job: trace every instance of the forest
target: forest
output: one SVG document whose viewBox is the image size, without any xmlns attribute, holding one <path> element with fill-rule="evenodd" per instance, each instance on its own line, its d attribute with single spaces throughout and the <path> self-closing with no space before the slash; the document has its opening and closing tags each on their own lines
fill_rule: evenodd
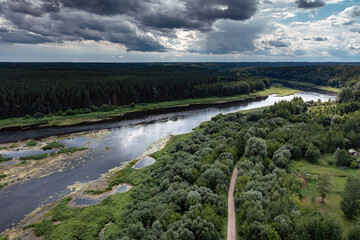
<svg viewBox="0 0 360 240">
<path fill-rule="evenodd" d="M 339 88 L 351 86 L 360 81 L 359 65 L 333 65 L 334 63 L 322 63 L 322 65 L 295 63 L 291 64 L 279 63 L 247 63 L 151 63 L 98 64 L 82 63 L 24 63 L 20 64 L 12 63 L 0 63 L 0 119 L 19 117 L 39 119 L 48 116 L 69 116 L 94 112 L 105 112 L 114 110 L 117 106 L 130 107 L 136 104 L 157 103 L 167 101 L 195 98 L 216 97 L 230 96 L 264 90 L 270 87 L 273 80 L 283 80 L 313 83 L 317 85 L 330 86 Z"/>
<path fill-rule="evenodd" d="M 340 88 L 352 86 L 360 81 L 360 65 L 316 65 L 314 66 L 301 66 L 279 67 L 268 67 L 248 68 L 239 70 L 240 75 L 247 76 L 258 76 L 268 77 L 272 79 L 287 80 L 291 81 L 306 82 L 313 83 L 317 85 L 324 85 L 336 87 Z"/>
<path fill-rule="evenodd" d="M 67 204 L 72 197 L 64 199 L 53 209 L 50 218 L 29 226 L 34 229 L 36 236 L 43 236 L 47 239 L 97 239 L 99 233 L 104 226 L 111 223 L 106 229 L 104 239 L 181 239 L 188 240 L 203 239 L 212 240 L 225 238 L 227 194 L 232 169 L 239 163 L 239 171 L 235 192 L 235 201 L 237 221 L 237 230 L 239 239 L 297 239 L 302 240 L 339 239 L 357 240 L 360 235 L 360 197 L 358 166 L 359 159 L 348 152 L 349 148 L 359 149 L 360 145 L 360 108 L 356 84 L 350 85 L 339 93 L 337 102 L 305 102 L 300 98 L 294 98 L 291 102 L 282 101 L 272 106 L 263 109 L 215 116 L 209 121 L 203 123 L 191 133 L 175 137 L 166 148 L 152 155 L 157 159 L 155 164 L 139 171 L 132 169 L 131 165 L 117 173 L 109 184 L 108 188 L 124 182 L 132 184 L 136 187 L 129 192 L 108 197 L 101 204 L 84 208 L 70 208 Z M 330 195 L 334 192 L 331 181 L 335 179 L 342 179 L 343 184 L 339 193 L 340 203 L 334 207 L 340 211 L 338 216 L 328 209 L 322 211 L 322 206 L 330 204 Z M 311 168 L 325 168 L 328 174 L 315 174 L 316 179 L 305 178 L 294 166 L 304 166 L 310 164 Z M 314 201 L 310 205 L 306 203 L 306 180 L 309 185 L 316 184 Z M 339 172 L 343 175 L 330 176 L 331 172 Z M 316 203 L 318 195 L 321 201 Z"/>
<path fill-rule="evenodd" d="M 242 78 L 228 68 L 220 67 L 216 68 L 212 65 L 189 64 L 84 64 L 57 63 L 51 64 L 43 64 L 37 63 L 21 64 L 1 63 L 0 68 L 0 119 L 14 117 L 41 118 L 48 114 L 52 114 L 61 116 L 92 112 L 113 110 L 116 106 L 133 105 L 137 103 L 151 103 L 190 98 L 200 98 L 214 96 L 218 97 L 249 93 L 270 87 L 271 83 L 268 78 L 248 77 Z"/>
</svg>

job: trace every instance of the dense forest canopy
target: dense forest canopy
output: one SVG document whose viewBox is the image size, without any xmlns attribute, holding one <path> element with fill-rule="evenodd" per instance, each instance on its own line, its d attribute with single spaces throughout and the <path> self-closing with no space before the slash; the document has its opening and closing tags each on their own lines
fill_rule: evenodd
<svg viewBox="0 0 360 240">
<path fill-rule="evenodd" d="M 248 68 L 240 71 L 245 76 L 259 76 L 268 77 L 274 79 L 287 80 L 291 81 L 308 82 L 313 83 L 319 85 L 326 85 L 336 87 L 349 87 L 354 85 L 360 81 L 360 65 L 345 65 L 327 66 L 323 65 L 321 66 L 302 66 L 280 67 L 270 67 Z"/>
<path fill-rule="evenodd" d="M 211 64 L 206 66 L 189 64 L 0 64 L 0 118 L 4 118 L 37 114 L 60 113 L 70 109 L 81 109 L 85 112 L 94 110 L 93 106 L 100 107 L 105 104 L 109 106 L 119 106 L 134 103 L 149 103 L 189 98 L 194 98 L 214 96 L 228 96 L 236 94 L 248 93 L 257 90 L 262 90 L 270 86 L 270 81 L 266 78 L 248 77 L 242 78 L 230 69 L 216 69 Z"/>
</svg>

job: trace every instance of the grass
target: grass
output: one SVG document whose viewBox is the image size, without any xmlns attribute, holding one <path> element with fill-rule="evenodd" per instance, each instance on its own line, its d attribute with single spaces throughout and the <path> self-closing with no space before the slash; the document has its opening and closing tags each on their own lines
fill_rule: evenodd
<svg viewBox="0 0 360 240">
<path fill-rule="evenodd" d="M 3 157 L 0 153 L 0 162 L 8 161 L 12 159 L 12 158 Z"/>
<path fill-rule="evenodd" d="M 338 92 L 342 89 L 339 88 L 336 88 L 328 86 L 322 86 L 311 83 L 305 82 L 292 81 L 284 80 L 280 80 L 276 79 L 276 82 L 281 83 L 287 83 L 296 85 L 300 86 L 313 88 L 326 91 L 337 93 Z"/>
<path fill-rule="evenodd" d="M 214 97 L 190 99 L 185 99 L 155 103 L 144 103 L 136 104 L 132 107 L 126 106 L 118 106 L 115 110 L 107 112 L 94 112 L 74 115 L 72 116 L 47 116 L 38 119 L 34 118 L 26 118 L 22 117 L 3 119 L 0 120 L 0 129 L 10 127 L 24 127 L 38 124 L 41 126 L 62 126 L 73 125 L 85 122 L 97 122 L 105 119 L 122 115 L 129 112 L 137 112 L 156 109 L 184 106 L 192 104 L 211 104 L 235 101 L 262 96 L 266 96 L 274 94 L 278 94 L 281 96 L 290 95 L 299 91 L 297 90 L 274 84 L 272 87 L 263 91 L 247 94 L 236 95 L 227 97 Z"/>
<path fill-rule="evenodd" d="M 26 227 L 34 227 L 35 234 L 39 236 L 44 234 L 45 238 L 54 240 L 63 239 L 75 239 L 73 235 L 75 231 L 78 239 L 94 239 L 98 238 L 98 235 L 102 228 L 110 221 L 117 225 L 120 225 L 122 221 L 122 213 L 127 203 L 131 201 L 131 190 L 126 192 L 108 197 L 99 204 L 83 208 L 70 207 L 67 205 L 71 198 L 67 198 L 61 201 L 52 211 L 52 218 L 44 220 L 40 222 Z M 58 221 L 62 223 L 55 225 L 52 223 Z M 89 221 L 91 218 L 91 224 Z"/>
<path fill-rule="evenodd" d="M 27 160 L 40 160 L 45 158 L 49 156 L 50 155 L 46 153 L 44 154 L 32 155 L 24 157 L 20 157 L 19 159 L 24 161 Z"/>
<path fill-rule="evenodd" d="M 352 175 L 356 175 L 360 173 L 360 170 L 352 169 L 349 168 L 344 170 L 340 169 L 334 165 L 335 166 L 330 166 L 326 163 L 330 160 L 333 160 L 333 155 L 328 154 L 322 156 L 318 163 L 314 164 L 304 160 L 291 162 L 291 171 L 307 175 L 307 184 L 308 188 L 301 191 L 303 197 L 304 209 L 309 212 L 316 210 L 324 212 L 340 220 L 345 236 L 354 222 L 355 223 L 359 219 L 351 219 L 346 218 L 340 208 L 340 202 L 342 199 L 341 195 L 344 190 L 345 185 L 347 177 Z M 316 177 L 320 174 L 328 174 L 330 177 L 333 186 L 331 191 L 325 199 L 325 203 L 321 203 L 318 199 L 319 195 L 316 189 Z"/>
<path fill-rule="evenodd" d="M 72 147 L 71 148 L 67 148 L 59 150 L 57 153 L 57 154 L 72 153 L 79 151 L 87 150 L 89 148 L 81 147 L 83 148 Z"/>
<path fill-rule="evenodd" d="M 129 164 L 125 168 L 119 171 L 113 176 L 110 179 L 107 187 L 103 189 L 97 190 L 88 190 L 87 193 L 90 194 L 95 194 L 93 195 L 101 194 L 108 191 L 111 191 L 113 187 L 122 183 L 127 183 L 132 185 L 135 186 L 139 184 L 144 176 L 143 177 L 143 172 L 141 169 L 137 170 L 131 167 L 136 163 L 134 162 L 133 162 Z"/>
<path fill-rule="evenodd" d="M 4 187 L 8 185 L 8 183 L 2 183 L 4 184 L 0 184 L 0 190 Z"/>
<path fill-rule="evenodd" d="M 54 149 L 61 148 L 65 147 L 65 145 L 55 141 L 53 142 L 52 142 L 48 144 L 41 149 L 45 150 L 49 150 Z"/>
<path fill-rule="evenodd" d="M 26 144 L 26 146 L 31 147 L 35 147 L 38 143 L 34 140 L 33 139 L 29 140 Z"/>
</svg>

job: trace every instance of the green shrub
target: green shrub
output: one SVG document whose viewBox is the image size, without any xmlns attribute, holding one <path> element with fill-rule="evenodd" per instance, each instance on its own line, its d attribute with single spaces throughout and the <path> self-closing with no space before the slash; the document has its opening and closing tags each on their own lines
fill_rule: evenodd
<svg viewBox="0 0 360 240">
<path fill-rule="evenodd" d="M 37 145 L 38 143 L 33 139 L 32 139 L 26 143 L 26 146 L 31 147 L 33 147 Z"/>
<path fill-rule="evenodd" d="M 0 177 L 0 179 L 7 177 L 7 175 L 5 174 L 1 174 Z"/>
<path fill-rule="evenodd" d="M 18 159 L 23 160 L 38 160 L 43 159 L 47 157 L 48 157 L 49 154 L 45 153 L 46 154 L 32 155 L 24 157 L 21 157 Z"/>
<path fill-rule="evenodd" d="M 3 157 L 0 153 L 0 162 L 7 161 L 11 160 L 13 158 L 9 158 Z"/>
<path fill-rule="evenodd" d="M 81 148 L 71 147 L 73 148 L 68 148 L 62 149 L 57 152 L 57 154 L 69 153 L 73 153 L 79 151 L 87 150 L 89 148 Z"/>
<path fill-rule="evenodd" d="M 41 149 L 45 150 L 49 150 L 57 148 L 61 148 L 65 147 L 65 145 L 55 141 L 53 142 L 52 142 L 48 144 Z"/>
<path fill-rule="evenodd" d="M 309 161 L 313 163 L 318 162 L 316 161 L 320 158 L 320 154 L 321 156 L 319 149 L 314 146 L 309 146 L 305 154 L 305 158 Z"/>
<path fill-rule="evenodd" d="M 45 114 L 44 114 L 40 112 L 35 112 L 37 113 L 33 114 L 33 118 L 41 118 L 45 117 Z"/>
<path fill-rule="evenodd" d="M 337 150 L 334 154 L 337 166 L 349 166 L 351 163 L 353 159 L 352 157 L 347 150 L 343 149 L 339 149 L 341 150 Z"/>
<path fill-rule="evenodd" d="M 350 229 L 348 234 L 348 238 L 346 239 L 351 240 L 358 240 L 360 237 L 360 222 L 357 222 L 357 223 L 353 225 Z"/>
</svg>

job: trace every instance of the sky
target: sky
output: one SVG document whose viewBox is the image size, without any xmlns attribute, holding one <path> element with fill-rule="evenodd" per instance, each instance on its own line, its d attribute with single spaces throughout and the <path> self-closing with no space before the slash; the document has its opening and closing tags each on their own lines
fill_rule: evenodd
<svg viewBox="0 0 360 240">
<path fill-rule="evenodd" d="M 15 62 L 200 62 L 272 62 L 276 61 L 343 62 L 360 61 L 360 0 L 0 0 L 0 61 Z"/>
</svg>

